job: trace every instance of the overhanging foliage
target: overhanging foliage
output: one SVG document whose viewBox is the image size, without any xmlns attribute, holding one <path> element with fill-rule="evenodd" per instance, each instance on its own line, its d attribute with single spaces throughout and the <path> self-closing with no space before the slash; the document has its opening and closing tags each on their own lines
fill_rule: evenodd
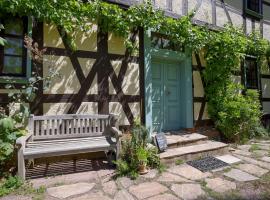
<svg viewBox="0 0 270 200">
<path fill-rule="evenodd" d="M 176 19 L 166 17 L 161 10 L 155 10 L 151 5 L 150 1 L 144 4 L 135 5 L 125 10 L 117 5 L 111 4 L 98 0 L 83 2 L 79 0 L 42 0 L 42 4 L 40 0 L 4 0 L 0 2 L 0 13 L 3 15 L 10 13 L 17 15 L 28 15 L 33 16 L 39 20 L 55 24 L 61 27 L 69 34 L 78 29 L 84 31 L 91 29 L 91 25 L 87 22 L 91 21 L 99 24 L 102 31 L 111 32 L 126 39 L 126 46 L 131 49 L 134 47 L 128 39 L 130 32 L 140 27 L 165 34 L 175 43 L 193 51 L 197 51 L 204 49 L 207 66 L 204 75 L 206 82 L 206 95 L 208 103 L 210 117 L 215 121 L 218 128 L 225 133 L 228 138 L 238 138 L 243 134 L 248 137 L 254 133 L 255 129 L 260 126 L 260 117 L 261 113 L 258 99 L 259 95 L 255 92 L 246 91 L 246 95 L 242 95 L 243 86 L 233 82 L 232 77 L 234 71 L 239 69 L 240 62 L 246 54 L 257 55 L 259 63 L 268 56 L 269 42 L 261 38 L 260 34 L 252 33 L 247 37 L 242 30 L 229 26 L 219 31 L 212 31 L 204 27 L 193 25 L 191 21 L 192 15 L 186 16 Z M 256 102 L 252 105 L 252 101 Z"/>
</svg>

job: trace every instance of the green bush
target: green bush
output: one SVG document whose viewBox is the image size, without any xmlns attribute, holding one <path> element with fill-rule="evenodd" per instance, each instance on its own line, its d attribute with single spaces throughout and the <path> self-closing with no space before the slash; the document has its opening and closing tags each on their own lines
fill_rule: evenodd
<svg viewBox="0 0 270 200">
<path fill-rule="evenodd" d="M 2 184 L 0 181 L 0 197 L 6 195 L 10 193 L 16 189 L 17 189 L 23 185 L 23 181 L 18 177 L 16 176 L 8 176 L 7 178 L 2 180 Z"/>
<path fill-rule="evenodd" d="M 142 162 L 146 163 L 148 167 L 155 168 L 160 168 L 161 166 L 157 148 L 153 145 L 147 144 L 148 137 L 148 133 L 147 129 L 143 126 L 136 122 L 133 126 L 131 130 L 131 137 L 126 139 L 122 141 L 122 150 L 120 155 L 120 159 L 115 162 L 115 163 L 117 167 L 117 175 L 120 176 L 128 176 L 134 179 L 138 177 L 138 167 L 140 163 L 141 162 Z"/>
<path fill-rule="evenodd" d="M 235 141 L 237 142 L 244 141 L 257 136 L 262 136 L 266 134 L 265 129 L 261 127 L 260 119 L 262 114 L 261 110 L 261 106 L 259 100 L 259 93 L 255 90 L 246 90 L 244 96 L 241 92 L 243 86 L 236 84 L 229 84 L 226 91 L 226 95 L 222 97 L 224 99 L 218 102 L 218 112 L 211 109 L 216 109 L 216 107 L 209 107 L 211 113 L 217 112 L 216 126 L 225 136 L 225 137 L 231 141 Z"/>
<path fill-rule="evenodd" d="M 4 170 L 4 166 L 7 165 L 8 161 L 12 158 L 13 155 L 15 142 L 17 138 L 23 135 L 23 130 L 20 130 L 15 127 L 15 123 L 13 119 L 11 117 L 3 116 L 2 117 L 0 120 L 0 177 L 1 175 L 1 174 Z"/>
</svg>

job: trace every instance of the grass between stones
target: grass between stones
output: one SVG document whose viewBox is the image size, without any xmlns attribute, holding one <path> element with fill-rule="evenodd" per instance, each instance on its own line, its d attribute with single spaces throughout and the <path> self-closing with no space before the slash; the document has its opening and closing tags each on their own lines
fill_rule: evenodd
<svg viewBox="0 0 270 200">
<path fill-rule="evenodd" d="M 213 190 L 207 187 L 207 184 L 205 180 L 203 180 L 198 183 L 200 183 L 202 188 L 207 194 L 209 196 L 213 199 L 218 200 L 240 200 L 245 198 L 242 198 L 238 190 L 234 190 L 228 191 L 225 193 L 220 193 L 216 192 Z M 205 200 L 210 198 L 208 197 L 203 197 L 199 199 Z"/>
<path fill-rule="evenodd" d="M 261 150 L 260 146 L 257 144 L 252 144 L 250 148 L 249 147 L 249 152 L 253 152 L 257 150 Z"/>
<path fill-rule="evenodd" d="M 180 159 L 177 159 L 175 162 L 176 165 L 180 165 L 184 163 L 184 160 Z"/>
<path fill-rule="evenodd" d="M 3 196 L 10 195 L 8 194 L 19 195 L 24 195 L 31 196 L 33 200 L 40 200 L 44 199 L 44 195 L 46 188 L 44 187 L 40 187 L 36 189 L 28 182 L 24 182 L 19 178 L 17 176 L 13 177 L 14 176 L 9 176 L 6 178 L 2 178 L 4 179 L 0 180 L 0 197 Z"/>
</svg>

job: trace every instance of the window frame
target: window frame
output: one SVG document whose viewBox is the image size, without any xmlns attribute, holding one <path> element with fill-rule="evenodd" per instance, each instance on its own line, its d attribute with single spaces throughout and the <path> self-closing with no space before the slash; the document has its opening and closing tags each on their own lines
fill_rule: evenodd
<svg viewBox="0 0 270 200">
<path fill-rule="evenodd" d="M 24 42 L 23 41 L 22 50 L 22 54 L 20 58 L 22 59 L 22 66 L 21 64 L 22 69 L 22 73 L 19 74 L 15 73 L 2 73 L 2 72 L 4 65 L 4 59 L 5 55 L 4 50 L 5 46 L 0 46 L 0 78 L 5 77 L 24 78 L 26 78 L 28 73 L 27 72 L 27 64 L 28 66 L 27 59 L 28 55 L 27 50 L 24 46 Z M 29 21 L 28 17 L 19 17 L 15 16 L 15 18 L 21 18 L 23 23 L 23 31 L 22 35 L 18 36 L 4 33 L 4 30 L 0 31 L 0 36 L 4 38 L 6 37 L 15 38 L 21 39 L 24 40 L 24 36 L 29 33 Z M 0 23 L 2 21 L 5 21 L 0 19 Z M 7 55 L 10 56 L 15 56 L 13 55 Z M 14 57 L 18 57 L 20 56 L 16 56 Z"/>
<path fill-rule="evenodd" d="M 260 76 L 259 65 L 257 59 L 257 57 L 256 56 L 246 55 L 243 61 L 242 67 L 243 73 L 242 71 L 243 75 L 243 78 L 242 76 L 243 83 L 245 88 L 248 89 L 260 90 Z M 246 61 L 249 61 L 247 60 L 251 61 L 255 61 L 256 67 L 255 71 L 256 73 L 256 87 L 254 87 L 248 86 L 247 69 Z"/>
<path fill-rule="evenodd" d="M 262 19 L 263 17 L 263 0 L 258 0 L 259 2 L 259 12 L 257 12 L 248 8 L 248 1 L 250 0 L 243 0 L 244 2 L 244 7 L 243 5 L 244 10 L 244 14 L 251 17 L 259 19 Z"/>
</svg>

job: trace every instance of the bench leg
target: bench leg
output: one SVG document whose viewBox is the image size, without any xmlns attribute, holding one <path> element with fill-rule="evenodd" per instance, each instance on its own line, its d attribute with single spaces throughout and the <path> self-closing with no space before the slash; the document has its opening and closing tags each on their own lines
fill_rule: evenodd
<svg viewBox="0 0 270 200">
<path fill-rule="evenodd" d="M 113 161 L 117 160 L 116 159 L 116 152 L 113 150 L 109 150 L 111 151 L 105 152 L 107 159 L 108 163 L 110 166 L 114 166 L 115 165 Z"/>
<path fill-rule="evenodd" d="M 35 159 L 29 159 L 29 168 L 32 168 L 30 169 L 34 168 L 34 163 L 35 165 L 34 160 Z"/>
<path fill-rule="evenodd" d="M 23 180 L 25 180 L 25 162 L 22 149 L 19 149 L 18 154 L 18 176 Z"/>
<path fill-rule="evenodd" d="M 117 142 L 116 153 L 116 159 L 117 161 L 120 157 L 121 145 L 121 141 L 119 141 Z"/>
</svg>

